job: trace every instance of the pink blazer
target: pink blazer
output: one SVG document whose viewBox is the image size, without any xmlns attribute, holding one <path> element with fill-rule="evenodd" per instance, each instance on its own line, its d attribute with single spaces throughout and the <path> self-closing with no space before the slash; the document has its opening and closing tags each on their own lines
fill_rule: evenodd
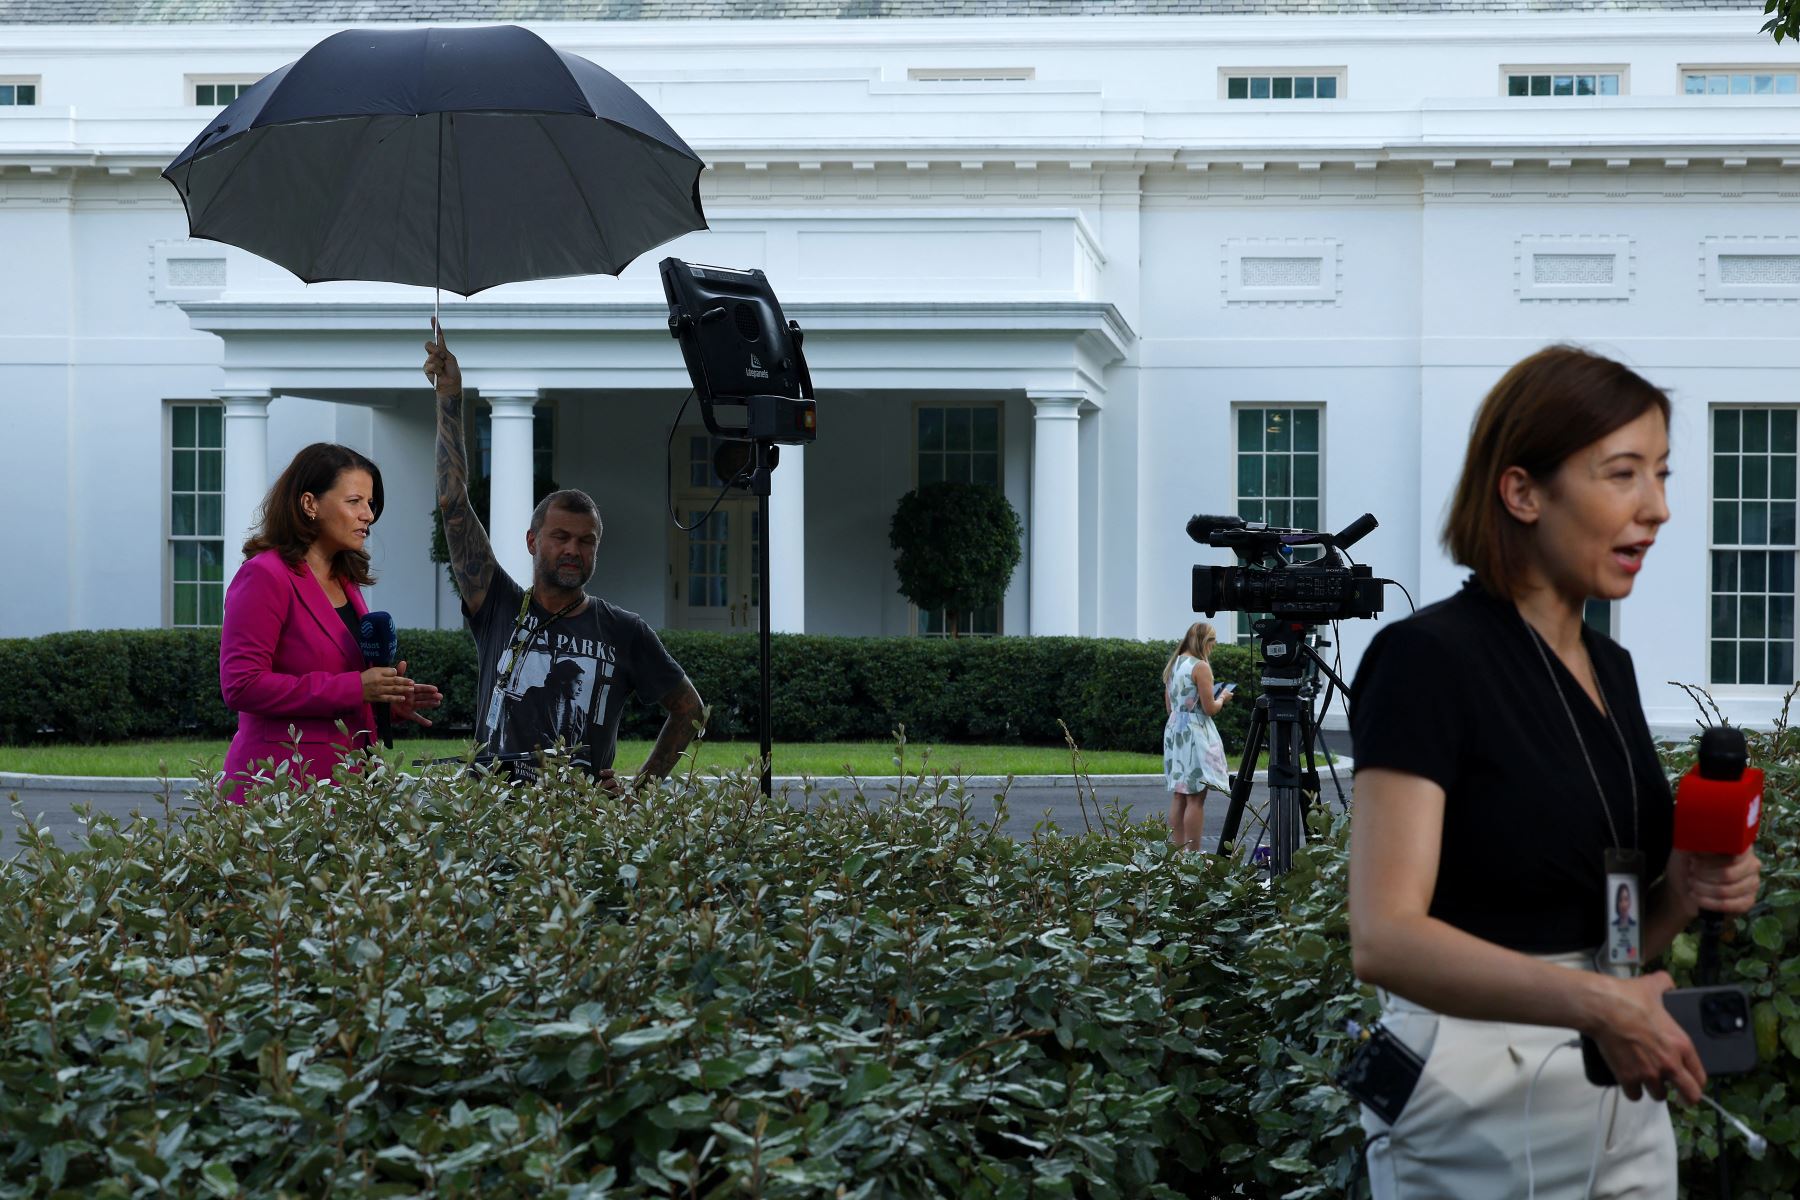
<svg viewBox="0 0 1800 1200">
<path fill-rule="evenodd" d="M 227 590 L 220 647 L 220 684 L 225 704 L 238 712 L 238 729 L 225 759 L 227 798 L 241 804 L 244 785 L 260 760 L 290 761 L 293 774 L 316 780 L 329 779 L 334 766 L 345 754 L 373 743 L 374 714 L 362 695 L 361 672 L 365 669 L 362 651 L 305 563 L 290 568 L 275 550 L 255 554 L 240 567 Z M 346 597 L 359 617 L 368 606 L 356 585 L 345 582 Z M 350 731 L 348 738 L 335 727 L 340 720 Z"/>
</svg>

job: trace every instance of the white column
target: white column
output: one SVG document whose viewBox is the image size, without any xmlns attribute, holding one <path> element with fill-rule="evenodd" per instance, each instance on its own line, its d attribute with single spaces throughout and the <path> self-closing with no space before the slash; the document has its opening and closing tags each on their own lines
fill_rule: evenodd
<svg viewBox="0 0 1800 1200">
<path fill-rule="evenodd" d="M 250 531 L 261 519 L 260 509 L 270 485 L 268 453 L 268 407 L 272 397 L 270 391 L 231 394 L 220 393 L 223 404 L 224 459 L 221 533 L 223 538 L 224 580 L 228 584 L 243 560 L 239 551 Z"/>
<path fill-rule="evenodd" d="M 1034 436 L 1029 524 L 1030 582 L 1030 633 L 1034 635 L 1075 635 L 1079 633 L 1080 419 L 1085 396 L 1078 392 L 1030 393 L 1034 411 Z"/>
<path fill-rule="evenodd" d="M 779 449 L 780 463 L 772 477 L 770 504 L 770 543 L 771 631 L 801 633 L 805 631 L 805 525 L 804 446 L 783 444 Z"/>
<path fill-rule="evenodd" d="M 482 393 L 491 410 L 489 536 L 498 563 L 520 586 L 530 586 L 533 578 L 526 538 L 533 506 L 533 422 L 537 393 Z"/>
</svg>

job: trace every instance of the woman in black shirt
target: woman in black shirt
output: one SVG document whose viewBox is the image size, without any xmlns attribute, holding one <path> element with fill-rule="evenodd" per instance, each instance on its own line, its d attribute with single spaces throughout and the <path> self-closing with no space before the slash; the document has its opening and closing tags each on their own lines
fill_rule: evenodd
<svg viewBox="0 0 1800 1200">
<path fill-rule="evenodd" d="M 1375 1196 L 1485 1198 L 1587 1195 L 1674 1198 L 1676 1160 L 1664 1089 L 1697 1101 L 1705 1077 L 1691 1042 L 1661 1006 L 1668 975 L 1635 976 L 1637 963 L 1660 954 L 1701 908 L 1742 913 L 1753 903 L 1760 875 L 1754 854 L 1723 860 L 1671 852 L 1673 801 L 1640 706 L 1630 655 L 1582 622 L 1585 601 L 1626 597 L 1667 515 L 1668 398 L 1625 366 L 1569 347 L 1551 347 L 1515 365 L 1487 396 L 1477 416 L 1444 537 L 1449 552 L 1475 574 L 1459 593 L 1381 631 L 1363 658 L 1353 692 L 1358 802 L 1351 855 L 1350 920 L 1357 975 L 1383 989 L 1384 1026 L 1427 1060 L 1418 1085 L 1392 1125 L 1365 1111 Z M 1575 1034 L 1594 1036 L 1622 1087 L 1604 1092 L 1586 1082 Z M 1619 886 L 1641 896 L 1640 944 L 1609 936 Z"/>
</svg>

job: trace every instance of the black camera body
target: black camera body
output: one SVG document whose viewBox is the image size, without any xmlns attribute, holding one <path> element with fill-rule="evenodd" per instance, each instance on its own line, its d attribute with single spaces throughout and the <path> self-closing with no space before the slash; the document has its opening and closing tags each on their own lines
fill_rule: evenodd
<svg viewBox="0 0 1800 1200">
<path fill-rule="evenodd" d="M 1337 534 L 1271 527 L 1233 517 L 1195 516 L 1188 524 L 1188 534 L 1197 542 L 1233 550 L 1242 561 L 1239 565 L 1220 567 L 1198 565 L 1193 568 L 1192 608 L 1209 616 L 1221 611 L 1265 612 L 1277 618 L 1317 625 L 1350 618 L 1372 618 L 1384 609 L 1384 587 L 1367 565 L 1346 565 L 1339 552 L 1377 526 L 1373 515 L 1366 514 Z M 1325 555 L 1315 562 L 1291 562 L 1293 548 L 1310 545 L 1325 546 Z"/>
</svg>

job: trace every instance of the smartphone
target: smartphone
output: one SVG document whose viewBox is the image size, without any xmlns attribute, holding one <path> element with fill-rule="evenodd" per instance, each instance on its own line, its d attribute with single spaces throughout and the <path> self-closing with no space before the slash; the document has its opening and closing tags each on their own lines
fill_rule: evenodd
<svg viewBox="0 0 1800 1200">
<path fill-rule="evenodd" d="M 1224 693 L 1234 691 L 1236 686 L 1234 683 L 1222 682 L 1216 682 L 1213 690 L 1213 694 L 1216 700 Z"/>
<path fill-rule="evenodd" d="M 1691 1038 L 1708 1077 L 1745 1074 L 1757 1066 L 1758 1058 L 1748 996 L 1744 989 L 1733 985 L 1674 989 L 1663 994 L 1664 1007 Z M 1584 1066 L 1588 1079 L 1597 1086 L 1613 1086 L 1617 1081 L 1593 1040 L 1584 1035 L 1581 1040 Z"/>
</svg>

